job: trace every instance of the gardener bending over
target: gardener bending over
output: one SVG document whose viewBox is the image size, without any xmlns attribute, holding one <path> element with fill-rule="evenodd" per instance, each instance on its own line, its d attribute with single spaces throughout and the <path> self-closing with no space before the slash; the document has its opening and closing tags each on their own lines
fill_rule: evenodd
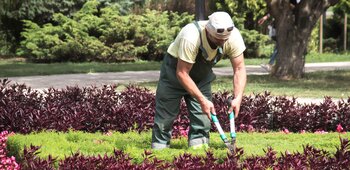
<svg viewBox="0 0 350 170">
<path fill-rule="evenodd" d="M 234 91 L 233 89 L 234 99 L 231 103 L 230 111 L 234 110 L 237 117 L 238 115 L 246 82 L 246 74 L 243 53 L 246 48 L 244 42 L 238 29 L 234 27 L 231 17 L 225 12 L 216 12 L 209 16 L 209 20 L 196 22 L 188 24 L 183 28 L 168 48 L 167 53 L 164 58 L 160 73 L 160 77 L 156 93 L 156 111 L 154 121 L 154 126 L 152 132 L 152 149 L 161 149 L 169 147 L 171 137 L 172 125 L 178 114 L 182 97 L 184 97 L 189 113 L 190 123 L 190 128 L 188 138 L 189 147 L 197 148 L 202 146 L 207 147 L 209 142 L 209 132 L 211 127 L 210 118 L 210 113 L 216 113 L 212 101 L 211 83 L 216 77 L 211 68 L 220 60 L 223 55 L 227 55 L 230 59 L 234 71 L 233 81 Z"/>
</svg>

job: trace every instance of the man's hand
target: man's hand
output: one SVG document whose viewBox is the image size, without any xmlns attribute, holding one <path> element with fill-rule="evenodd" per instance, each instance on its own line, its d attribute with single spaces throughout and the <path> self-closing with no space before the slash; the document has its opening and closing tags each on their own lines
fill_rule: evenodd
<svg viewBox="0 0 350 170">
<path fill-rule="evenodd" d="M 232 99 L 230 103 L 228 112 L 231 113 L 233 110 L 235 114 L 235 117 L 239 117 L 238 116 L 240 109 L 241 104 L 241 100 L 237 99 Z"/>
<path fill-rule="evenodd" d="M 207 99 L 201 92 L 193 81 L 189 75 L 189 73 L 192 68 L 193 64 L 185 62 L 180 59 L 178 59 L 178 61 L 176 73 L 178 79 L 181 84 L 186 90 L 190 95 L 197 99 L 198 102 L 200 103 L 202 110 L 203 113 L 207 114 L 208 118 L 211 119 L 211 113 L 215 113 L 215 110 L 212 102 Z"/>
<path fill-rule="evenodd" d="M 206 99 L 202 102 L 200 102 L 200 103 L 202 110 L 203 113 L 207 114 L 208 117 L 211 121 L 211 113 L 216 114 L 216 113 L 213 103 L 207 99 Z"/>
</svg>

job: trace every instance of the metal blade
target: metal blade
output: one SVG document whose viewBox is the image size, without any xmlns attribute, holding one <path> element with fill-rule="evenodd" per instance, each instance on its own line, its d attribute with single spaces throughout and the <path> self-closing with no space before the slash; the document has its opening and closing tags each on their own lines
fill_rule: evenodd
<svg viewBox="0 0 350 170">
<path fill-rule="evenodd" d="M 225 144 L 229 150 L 231 154 L 235 154 L 235 149 L 234 145 L 230 144 L 229 142 L 225 142 Z"/>
<path fill-rule="evenodd" d="M 236 138 L 232 138 L 231 144 L 234 149 L 234 153 L 236 148 L 235 142 L 236 144 Z"/>
</svg>

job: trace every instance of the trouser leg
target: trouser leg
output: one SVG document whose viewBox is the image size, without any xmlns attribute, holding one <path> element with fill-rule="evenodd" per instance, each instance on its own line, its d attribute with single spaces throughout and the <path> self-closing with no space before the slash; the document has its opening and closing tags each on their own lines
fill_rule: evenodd
<svg viewBox="0 0 350 170">
<path fill-rule="evenodd" d="M 187 91 L 184 89 L 178 81 L 176 75 L 176 68 L 177 59 L 174 59 L 170 56 L 166 55 L 163 62 L 161 70 L 160 78 L 157 89 L 156 96 L 156 110 L 154 122 L 154 126 L 152 130 L 152 148 L 156 149 L 160 149 L 164 148 L 169 147 L 170 143 L 172 129 L 173 123 L 177 116 L 179 112 L 180 102 L 182 97 L 185 96 L 185 98 L 190 116 L 191 125 L 189 136 L 189 145 L 192 146 L 209 142 L 210 120 L 206 115 L 202 113 L 201 108 L 199 104 L 195 99 L 188 95 Z M 203 78 L 197 85 L 203 94 L 211 101 L 211 87 L 210 82 L 214 80 L 215 76 L 212 72 L 203 73 L 203 76 L 196 76 Z M 198 67 L 196 71 L 193 67 L 192 69 L 196 74 L 199 69 L 203 69 Z"/>
<path fill-rule="evenodd" d="M 178 89 L 168 87 L 165 83 L 161 82 L 158 84 L 156 95 L 156 111 L 154 121 L 154 125 L 152 131 L 152 149 L 161 149 L 169 147 L 170 143 L 171 136 L 173 123 L 177 116 L 179 112 L 182 91 Z"/>
<path fill-rule="evenodd" d="M 276 59 L 277 53 L 277 47 L 275 47 L 273 52 L 270 57 L 269 63 L 270 65 L 274 65 Z"/>
<path fill-rule="evenodd" d="M 211 127 L 210 120 L 207 116 L 207 115 L 203 113 L 200 105 L 197 100 L 189 95 L 186 95 L 185 98 L 186 104 L 188 109 L 190 121 L 190 128 L 188 137 L 188 141 L 189 147 L 204 144 L 208 144 L 209 142 L 209 132 Z M 210 83 L 207 83 L 206 85 L 200 88 L 200 90 L 207 99 L 210 100 L 212 99 L 211 94 L 211 87 Z"/>
</svg>

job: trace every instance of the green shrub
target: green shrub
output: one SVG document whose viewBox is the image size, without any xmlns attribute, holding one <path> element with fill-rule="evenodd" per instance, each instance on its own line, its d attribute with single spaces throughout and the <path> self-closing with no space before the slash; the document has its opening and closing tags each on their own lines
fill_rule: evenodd
<svg viewBox="0 0 350 170">
<path fill-rule="evenodd" d="M 260 52 L 262 46 L 268 45 L 270 43 L 269 41 L 269 37 L 266 35 L 261 34 L 259 33 L 255 30 L 240 30 L 241 33 L 244 40 L 245 44 L 247 48 L 245 52 L 244 51 L 244 56 L 247 58 L 255 58 L 264 56 L 268 56 L 266 54 L 262 54 L 261 50 Z"/>
<path fill-rule="evenodd" d="M 311 35 L 309 39 L 307 50 L 308 53 L 313 53 L 318 52 L 319 46 L 319 21 L 313 29 L 311 33 Z"/>
<path fill-rule="evenodd" d="M 0 57 L 3 56 L 5 56 L 12 55 L 11 50 L 12 46 L 11 42 L 12 43 L 13 40 L 14 42 L 14 37 L 10 36 L 0 29 Z M 7 41 L 9 40 L 7 39 L 12 39 L 12 41 Z"/>
<path fill-rule="evenodd" d="M 131 14 L 123 16 L 119 12 L 119 6 L 113 5 L 98 10 L 99 2 L 95 0 L 89 1 L 84 5 L 82 9 L 75 14 L 72 19 L 64 16 L 63 14 L 54 14 L 54 21 L 58 25 L 47 24 L 41 27 L 30 21 L 25 20 L 25 31 L 21 33 L 24 39 L 21 43 L 21 47 L 16 54 L 27 57 L 35 61 L 45 62 L 62 61 L 96 61 L 109 62 L 134 61 L 139 59 L 154 60 L 161 59 L 163 53 L 166 51 L 167 47 L 179 31 L 181 27 L 193 20 L 193 16 L 186 13 L 180 15 L 176 13 L 146 10 L 144 14 L 140 15 Z"/>
<path fill-rule="evenodd" d="M 337 39 L 331 38 L 326 38 L 328 39 L 324 39 L 323 42 L 324 47 L 323 51 L 327 53 L 327 52 L 330 53 L 334 53 L 339 52 L 339 49 L 337 43 Z"/>
</svg>

